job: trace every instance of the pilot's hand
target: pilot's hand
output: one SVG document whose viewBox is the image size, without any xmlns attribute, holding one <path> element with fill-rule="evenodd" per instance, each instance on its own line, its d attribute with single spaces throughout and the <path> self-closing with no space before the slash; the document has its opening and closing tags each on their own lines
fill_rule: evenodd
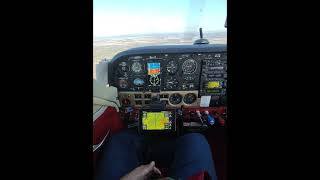
<svg viewBox="0 0 320 180">
<path fill-rule="evenodd" d="M 121 180 L 144 180 L 148 178 L 152 173 L 155 173 L 161 175 L 161 173 L 159 169 L 155 167 L 155 163 L 153 160 L 152 162 L 146 165 L 142 165 L 136 168 L 121 178 Z"/>
</svg>

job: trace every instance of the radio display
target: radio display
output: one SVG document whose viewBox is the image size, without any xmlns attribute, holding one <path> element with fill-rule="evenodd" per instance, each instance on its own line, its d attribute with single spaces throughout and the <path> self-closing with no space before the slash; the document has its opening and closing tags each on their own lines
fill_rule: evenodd
<svg viewBox="0 0 320 180">
<path fill-rule="evenodd" d="M 220 90 L 218 89 L 214 89 L 216 90 L 208 90 L 205 92 L 212 93 L 220 93 Z"/>
<path fill-rule="evenodd" d="M 208 90 L 209 89 L 222 88 L 222 82 L 218 81 L 211 81 L 207 82 L 206 86 Z"/>
</svg>

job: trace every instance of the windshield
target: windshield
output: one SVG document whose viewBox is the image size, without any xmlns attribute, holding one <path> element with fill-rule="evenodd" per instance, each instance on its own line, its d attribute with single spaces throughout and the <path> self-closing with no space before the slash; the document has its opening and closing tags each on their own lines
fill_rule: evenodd
<svg viewBox="0 0 320 180">
<path fill-rule="evenodd" d="M 93 21 L 94 42 L 93 55 L 94 65 L 105 58 L 110 59 L 119 52 L 135 47 L 151 45 L 178 44 L 192 44 L 194 40 L 199 39 L 199 28 L 202 26 L 204 37 L 209 40 L 210 44 L 226 44 L 227 40 L 227 31 L 224 26 L 227 14 L 227 4 L 226 0 L 94 0 Z"/>
</svg>

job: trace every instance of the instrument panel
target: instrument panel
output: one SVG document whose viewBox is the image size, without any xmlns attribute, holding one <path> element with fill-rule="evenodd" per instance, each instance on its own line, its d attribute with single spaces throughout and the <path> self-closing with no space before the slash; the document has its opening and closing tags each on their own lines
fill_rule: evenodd
<svg viewBox="0 0 320 180">
<path fill-rule="evenodd" d="M 161 54 L 157 55 L 150 55 L 130 56 L 122 59 L 118 62 L 113 65 L 116 70 L 113 77 L 115 77 L 114 82 L 119 91 L 165 91 L 194 90 L 198 89 L 199 79 L 200 81 L 201 58 L 199 55 L 193 54 Z"/>
<path fill-rule="evenodd" d="M 109 84 L 118 88 L 120 102 L 123 105 L 133 105 L 137 107 L 147 105 L 150 98 L 156 94 L 162 96 L 161 100 L 167 101 L 167 105 L 172 107 L 189 106 L 199 106 L 201 96 L 212 96 L 212 100 L 211 105 L 222 105 L 226 103 L 227 69 L 227 54 L 225 46 L 217 48 L 212 45 L 195 45 L 173 46 L 144 47 L 131 50 L 119 54 L 112 59 L 109 71 Z"/>
</svg>

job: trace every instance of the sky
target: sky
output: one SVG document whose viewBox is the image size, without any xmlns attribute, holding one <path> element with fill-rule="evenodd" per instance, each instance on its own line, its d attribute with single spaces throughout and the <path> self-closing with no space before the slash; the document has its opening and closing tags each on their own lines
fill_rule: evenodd
<svg viewBox="0 0 320 180">
<path fill-rule="evenodd" d="M 94 4 L 93 15 L 93 29 L 95 37 L 115 36 L 133 34 L 162 33 L 176 32 L 197 31 L 199 27 L 202 27 L 204 31 L 225 31 L 224 25 L 227 14 L 227 4 L 226 0 L 93 0 Z"/>
</svg>

